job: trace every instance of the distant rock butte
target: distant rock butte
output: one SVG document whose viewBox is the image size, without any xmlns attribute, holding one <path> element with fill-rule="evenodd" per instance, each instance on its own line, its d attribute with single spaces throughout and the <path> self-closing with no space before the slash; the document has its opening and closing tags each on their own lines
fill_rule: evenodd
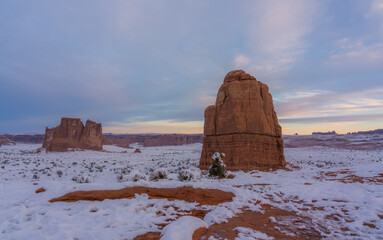
<svg viewBox="0 0 383 240">
<path fill-rule="evenodd" d="M 208 169 L 211 164 L 211 157 L 216 152 L 220 152 L 225 154 L 224 162 L 229 170 L 242 170 L 247 171 L 255 169 L 263 170 L 271 168 L 275 169 L 284 167 L 286 163 L 283 152 L 283 144 L 281 127 L 278 122 L 277 116 L 274 110 L 273 101 L 267 85 L 260 82 L 242 70 L 236 70 L 228 73 L 225 78 L 223 83 L 218 92 L 215 105 L 209 106 L 205 109 L 204 118 L 205 116 L 203 147 L 199 167 L 202 169 Z"/>
<path fill-rule="evenodd" d="M 6 136 L 0 136 L 0 146 L 5 145 L 15 145 L 15 143 L 7 138 Z"/>
<path fill-rule="evenodd" d="M 96 123 L 92 121 L 88 120 L 84 126 L 80 119 L 76 118 L 62 118 L 60 125 L 54 128 L 46 128 L 45 136 L 42 148 L 46 148 L 47 151 L 54 152 L 66 151 L 70 148 L 86 149 L 91 150 L 102 150 L 102 128 L 101 123 Z"/>
</svg>

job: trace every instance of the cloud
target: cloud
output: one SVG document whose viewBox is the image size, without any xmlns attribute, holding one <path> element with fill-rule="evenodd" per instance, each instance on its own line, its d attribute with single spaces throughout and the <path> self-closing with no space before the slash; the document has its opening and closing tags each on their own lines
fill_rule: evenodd
<svg viewBox="0 0 383 240">
<path fill-rule="evenodd" d="M 300 123 L 304 124 L 306 123 L 310 124 L 314 123 L 335 122 L 355 122 L 364 121 L 379 120 L 383 120 L 383 114 L 368 114 L 364 115 L 349 115 L 335 116 L 315 117 L 296 118 L 284 119 L 280 119 L 279 122 L 282 123 Z"/>
<path fill-rule="evenodd" d="M 373 0 L 371 3 L 371 11 L 374 12 L 380 13 L 383 14 L 383 0 Z"/>
<path fill-rule="evenodd" d="M 296 99 L 307 98 L 313 97 L 319 95 L 327 94 L 331 93 L 331 91 L 325 90 L 312 90 L 310 91 L 299 91 L 286 94 L 278 95 L 278 97 L 274 97 L 274 101 L 277 102 L 288 102 Z"/>
<path fill-rule="evenodd" d="M 366 15 L 367 18 L 374 18 L 378 21 L 380 21 L 380 30 L 383 35 L 383 0 L 373 0 L 372 2 L 371 0 L 370 8 Z"/>
<path fill-rule="evenodd" d="M 334 68 L 338 69 L 353 69 L 351 70 L 361 69 L 365 70 L 378 67 L 380 68 L 383 64 L 383 43 L 366 44 L 360 40 L 353 40 L 346 38 L 336 41 L 336 46 L 335 51 L 329 58 L 326 62 L 326 64 Z"/>
<path fill-rule="evenodd" d="M 234 63 L 233 62 L 234 66 L 234 67 L 239 69 L 240 68 L 244 68 L 248 66 L 251 60 L 250 58 L 245 55 L 241 54 L 236 57 L 235 56 Z"/>
<path fill-rule="evenodd" d="M 383 88 L 377 88 L 360 91 L 356 91 L 340 93 L 334 91 L 320 90 L 309 91 L 306 95 L 300 92 L 291 94 L 280 98 L 277 97 L 275 103 L 276 109 L 278 116 L 285 119 L 294 118 L 301 116 L 310 117 L 318 117 L 343 114 L 368 113 L 372 114 L 383 110 L 383 100 L 382 96 L 383 92 Z"/>
<path fill-rule="evenodd" d="M 147 121 L 139 122 L 121 123 L 117 122 L 108 124 L 103 127 L 104 132 L 123 133 L 127 133 L 127 128 L 129 133 L 185 133 L 192 134 L 196 133 L 200 134 L 203 130 L 203 121 L 185 121 L 181 122 L 168 120 L 162 120 L 160 121 Z"/>
<path fill-rule="evenodd" d="M 268 75 L 289 70 L 303 53 L 304 54 L 307 48 L 310 44 L 305 37 L 314 29 L 316 20 L 320 14 L 322 8 L 317 1 L 297 0 L 290 0 L 280 1 L 270 0 L 257 2 L 250 8 L 253 12 L 248 26 L 249 38 L 248 42 L 250 51 L 248 54 L 240 54 L 235 57 L 233 64 L 241 66 L 245 65 L 250 71 L 256 72 L 262 75 Z"/>
</svg>

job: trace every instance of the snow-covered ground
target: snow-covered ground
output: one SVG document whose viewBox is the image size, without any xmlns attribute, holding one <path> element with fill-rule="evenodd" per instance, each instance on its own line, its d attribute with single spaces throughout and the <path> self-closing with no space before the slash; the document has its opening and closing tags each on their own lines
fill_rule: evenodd
<svg viewBox="0 0 383 240">
<path fill-rule="evenodd" d="M 234 179 L 210 179 L 197 168 L 202 147 L 201 143 L 182 146 L 152 147 L 141 148 L 142 154 L 133 154 L 134 149 L 125 149 L 112 146 L 104 146 L 107 152 L 81 151 L 62 153 L 37 153 L 36 149 L 41 145 L 31 144 L 18 144 L 14 146 L 0 146 L 0 239 L 132 239 L 147 232 L 160 231 L 160 224 L 166 224 L 195 209 L 210 210 L 203 220 L 209 225 L 222 222 L 246 209 L 260 211 L 260 203 L 267 203 L 311 218 L 316 229 L 324 237 L 331 239 L 383 239 L 383 150 L 353 150 L 322 147 L 296 148 L 285 148 L 285 155 L 291 171 L 281 170 L 270 172 L 233 172 Z M 195 188 L 213 188 L 235 193 L 234 201 L 212 206 L 186 202 L 180 200 L 170 201 L 166 199 L 149 199 L 145 193 L 130 199 L 106 200 L 99 202 L 82 201 L 69 203 L 65 202 L 49 203 L 50 199 L 78 190 L 92 190 L 117 189 L 132 186 L 142 186 L 168 188 L 183 186 L 191 186 Z M 261 232 L 238 227 L 238 239 L 247 239 L 269 237 Z M 181 182 L 178 178 L 178 173 L 186 169 L 192 173 L 194 180 Z M 153 180 L 158 169 L 167 172 L 167 179 Z M 36 195 L 35 191 L 42 186 L 46 191 Z M 272 221 L 283 221 L 278 218 Z"/>
</svg>

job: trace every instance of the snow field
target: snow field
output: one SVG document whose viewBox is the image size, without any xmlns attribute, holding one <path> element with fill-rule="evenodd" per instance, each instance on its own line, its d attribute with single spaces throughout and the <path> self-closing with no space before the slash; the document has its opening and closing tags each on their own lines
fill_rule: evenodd
<svg viewBox="0 0 383 240">
<path fill-rule="evenodd" d="M 373 177 L 383 173 L 382 150 L 362 151 L 336 149 L 321 147 L 299 148 L 285 148 L 286 161 L 301 168 L 290 171 L 282 170 L 271 172 L 228 172 L 236 176 L 232 179 L 210 179 L 197 168 L 202 146 L 197 144 L 183 146 L 153 147 L 141 148 L 142 154 L 133 154 L 134 149 L 125 149 L 112 146 L 104 146 L 108 152 L 80 151 L 61 153 L 35 153 L 39 145 L 29 144 L 19 144 L 14 146 L 1 146 L 0 151 L 0 222 L 0 239 L 130 239 L 150 231 L 161 231 L 158 225 L 169 223 L 195 209 L 210 210 L 203 220 L 209 225 L 222 222 L 246 209 L 261 211 L 258 203 L 267 203 L 286 210 L 295 211 L 300 215 L 310 217 L 318 232 L 329 239 L 379 239 L 383 234 L 383 186 L 380 182 L 346 183 L 337 180 L 350 174 L 346 171 L 360 177 Z M 80 201 L 73 203 L 58 202 L 49 204 L 48 200 L 72 191 L 82 190 L 116 189 L 133 186 L 140 186 L 170 188 L 185 186 L 191 186 L 197 188 L 214 188 L 235 193 L 233 201 L 213 206 L 163 199 L 149 199 L 144 193 L 131 199 L 105 200 L 101 202 Z M 238 228 L 238 239 L 261 238 L 263 233 Z M 161 168 L 167 171 L 167 178 L 150 181 L 150 174 Z M 195 176 L 188 181 L 182 181 L 178 179 L 179 172 L 189 170 Z M 36 195 L 35 190 L 43 186 L 47 191 Z M 331 176 L 326 176 L 330 172 L 344 172 Z M 274 221 L 280 221 L 276 215 Z"/>
</svg>

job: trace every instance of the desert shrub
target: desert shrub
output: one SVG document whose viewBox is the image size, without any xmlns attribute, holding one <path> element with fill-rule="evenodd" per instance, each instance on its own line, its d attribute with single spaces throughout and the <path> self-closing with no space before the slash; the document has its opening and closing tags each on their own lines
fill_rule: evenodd
<svg viewBox="0 0 383 240">
<path fill-rule="evenodd" d="M 74 176 L 71 180 L 78 183 L 89 183 L 91 182 L 89 178 L 87 177 L 88 178 Z"/>
<path fill-rule="evenodd" d="M 209 176 L 214 177 L 224 177 L 227 175 L 226 166 L 222 159 L 226 156 L 222 153 L 216 152 L 212 157 L 212 163 L 210 167 L 209 168 Z"/>
<path fill-rule="evenodd" d="M 152 181 L 158 181 L 160 179 L 167 179 L 167 170 L 162 168 L 161 168 L 157 170 L 152 172 L 150 175 L 149 180 Z"/>
<path fill-rule="evenodd" d="M 130 172 L 130 171 L 129 169 L 130 174 L 125 177 L 124 177 L 122 181 L 126 181 L 131 180 L 135 182 L 140 181 L 138 180 L 142 180 L 146 181 L 147 180 L 145 175 L 141 174 L 141 172 L 137 170 L 134 170 Z"/>
<path fill-rule="evenodd" d="M 139 174 L 135 174 L 132 179 L 135 183 L 136 182 L 140 180 L 142 180 L 146 181 L 146 176 L 141 175 Z"/>
<path fill-rule="evenodd" d="M 189 170 L 185 169 L 178 172 L 178 179 L 181 181 L 190 181 L 195 179 L 195 178 L 194 174 Z"/>
</svg>

